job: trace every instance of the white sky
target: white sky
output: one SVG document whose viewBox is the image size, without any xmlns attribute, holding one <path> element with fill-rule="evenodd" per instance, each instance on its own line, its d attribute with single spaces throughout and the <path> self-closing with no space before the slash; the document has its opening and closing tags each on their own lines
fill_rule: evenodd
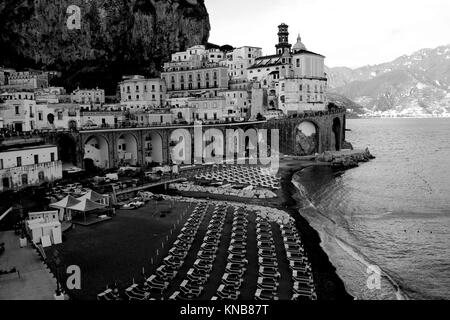
<svg viewBox="0 0 450 320">
<path fill-rule="evenodd" d="M 289 25 L 290 41 L 294 45 L 299 32 L 307 49 L 325 55 L 327 65 L 333 67 L 339 66 L 356 67 L 390 61 L 402 55 L 411 53 L 423 48 L 432 48 L 442 45 L 450 44 L 450 0 L 250 0 L 204 0 L 210 16 L 211 34 L 209 41 L 220 45 L 227 44 L 235 46 L 248 45 L 262 47 L 265 55 L 274 54 L 277 40 L 277 27 L 282 21 Z"/>
</svg>

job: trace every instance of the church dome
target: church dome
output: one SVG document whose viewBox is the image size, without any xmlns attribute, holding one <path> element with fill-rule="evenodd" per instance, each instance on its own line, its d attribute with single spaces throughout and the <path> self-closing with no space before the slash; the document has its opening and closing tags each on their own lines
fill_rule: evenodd
<svg viewBox="0 0 450 320">
<path fill-rule="evenodd" d="M 302 43 L 301 38 L 299 33 L 296 44 L 295 44 L 292 49 L 295 53 L 296 52 L 303 50 L 306 50 L 306 48 L 304 44 Z"/>
</svg>

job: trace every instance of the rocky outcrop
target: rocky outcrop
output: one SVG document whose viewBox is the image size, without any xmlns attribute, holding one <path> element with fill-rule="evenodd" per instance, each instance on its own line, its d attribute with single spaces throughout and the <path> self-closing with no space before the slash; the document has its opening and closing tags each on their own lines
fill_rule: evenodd
<svg viewBox="0 0 450 320">
<path fill-rule="evenodd" d="M 310 135 L 312 136 L 307 136 L 299 130 L 297 130 L 296 136 L 295 147 L 295 151 L 297 155 L 302 156 L 311 155 L 315 153 L 316 149 L 317 142 L 316 139 L 316 134 Z"/>
<path fill-rule="evenodd" d="M 364 150 L 359 151 L 341 152 L 331 152 L 327 151 L 317 156 L 315 160 L 322 162 L 327 162 L 331 163 L 332 167 L 338 169 L 349 169 L 358 166 L 358 163 L 363 162 L 367 162 L 370 160 L 375 158 L 370 152 L 368 148 Z"/>
<path fill-rule="evenodd" d="M 115 93 L 116 85 L 122 74 L 138 73 L 148 76 L 156 76 L 161 69 L 163 62 L 170 59 L 170 54 L 196 44 L 207 44 L 210 27 L 208 14 L 203 0 L 34 0 L 3 0 L 0 5 L 0 65 L 18 68 L 41 68 L 63 72 L 63 76 L 59 84 L 72 88 L 78 86 L 89 87 L 97 85 L 109 89 L 110 93 Z M 76 28 L 76 18 L 73 26 L 69 26 L 74 17 L 71 5 L 77 6 L 80 10 L 80 29 Z"/>
</svg>

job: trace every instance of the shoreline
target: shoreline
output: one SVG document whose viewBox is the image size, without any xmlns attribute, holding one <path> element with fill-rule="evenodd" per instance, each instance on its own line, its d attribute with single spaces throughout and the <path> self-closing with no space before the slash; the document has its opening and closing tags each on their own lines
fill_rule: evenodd
<svg viewBox="0 0 450 320">
<path fill-rule="evenodd" d="M 280 196 L 280 204 L 282 209 L 286 211 L 295 219 L 297 228 L 301 236 L 306 251 L 313 267 L 313 273 L 317 292 L 319 300 L 354 300 L 354 297 L 349 294 L 346 289 L 343 281 L 338 275 L 336 269 L 332 263 L 324 250 L 321 246 L 321 239 L 319 233 L 309 223 L 306 218 L 301 215 L 298 209 L 299 204 L 293 196 L 298 192 L 292 181 L 293 175 L 309 167 L 320 165 L 325 165 L 330 166 L 330 164 L 325 164 L 309 161 L 296 164 L 290 167 L 284 167 L 280 168 L 281 183 Z"/>
<path fill-rule="evenodd" d="M 277 198 L 267 199 L 248 199 L 225 195 L 202 192 L 195 192 L 171 190 L 165 194 L 203 199 L 209 199 L 219 201 L 226 201 L 243 203 L 253 205 L 266 206 L 285 211 L 294 219 L 312 267 L 316 290 L 319 300 L 334 300 L 345 301 L 354 300 L 354 297 L 348 293 L 342 280 L 338 275 L 328 256 L 321 246 L 321 239 L 318 233 L 300 213 L 298 209 L 299 204 L 293 196 L 298 192 L 292 181 L 294 174 L 308 167 L 315 166 L 333 166 L 328 162 L 320 162 L 309 160 L 302 160 L 294 157 L 290 160 L 284 159 L 280 161 L 280 169 L 278 173 L 280 177 L 280 189 L 276 191 Z"/>
</svg>

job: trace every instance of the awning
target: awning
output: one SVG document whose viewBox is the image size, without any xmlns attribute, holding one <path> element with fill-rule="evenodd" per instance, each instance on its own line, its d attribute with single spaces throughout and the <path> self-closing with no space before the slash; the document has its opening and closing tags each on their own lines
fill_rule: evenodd
<svg viewBox="0 0 450 320">
<path fill-rule="evenodd" d="M 106 199 L 108 197 L 103 195 L 102 195 L 92 190 L 90 190 L 82 196 L 77 198 L 77 200 L 82 201 L 80 200 L 87 199 L 95 202 Z"/>
<path fill-rule="evenodd" d="M 85 199 L 80 199 L 79 203 L 76 204 L 70 207 L 68 207 L 68 209 L 82 212 L 88 212 L 93 211 L 98 209 L 102 209 L 106 207 L 105 205 L 92 201 L 88 199 L 84 198 Z"/>
<path fill-rule="evenodd" d="M 78 200 L 72 196 L 68 195 L 63 199 L 57 202 L 50 204 L 50 207 L 55 208 L 62 209 L 70 207 L 75 205 L 79 203 L 81 201 L 79 200 Z"/>
</svg>

